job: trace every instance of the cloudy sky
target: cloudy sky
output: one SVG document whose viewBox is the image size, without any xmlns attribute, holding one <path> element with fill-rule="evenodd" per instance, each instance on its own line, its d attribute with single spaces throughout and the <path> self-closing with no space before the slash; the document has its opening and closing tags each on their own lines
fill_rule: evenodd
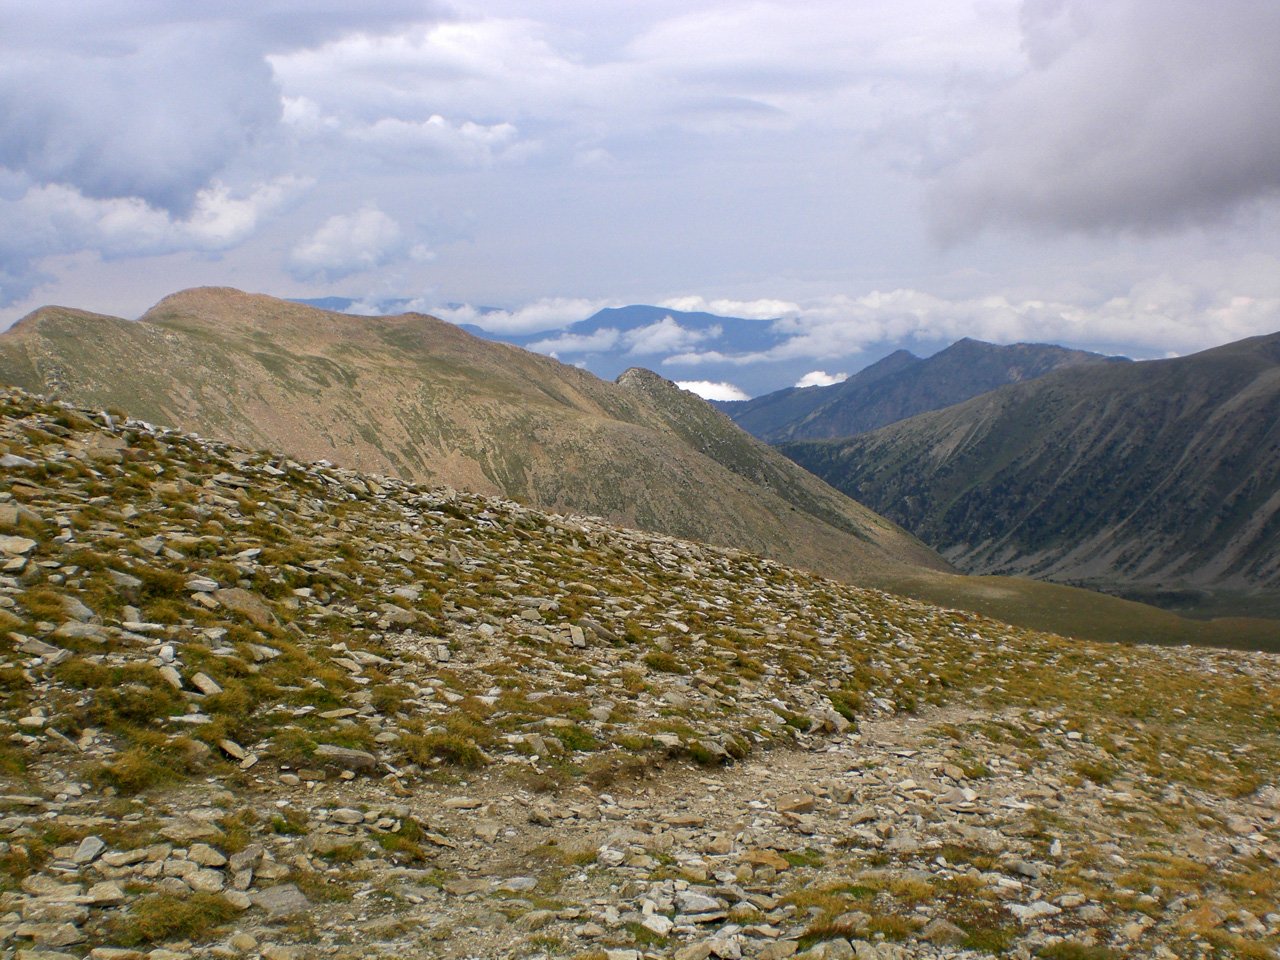
<svg viewBox="0 0 1280 960">
<path fill-rule="evenodd" d="M 408 298 L 419 306 L 520 334 L 556 330 L 605 306 L 640 302 L 770 322 L 776 344 L 739 367 L 788 360 L 788 370 L 849 372 L 893 346 L 974 336 L 995 341 L 1043 340 L 1145 356 L 1184 352 L 1280 328 L 1280 8 L 1273 0 L 912 0 L 644 0 L 440 0 L 201 0 L 0 0 L 0 326 L 47 302 L 134 317 L 170 291 L 212 283 L 292 297 Z M 659 355 L 645 362 L 676 380 L 706 379 L 688 348 L 676 364 Z"/>
</svg>

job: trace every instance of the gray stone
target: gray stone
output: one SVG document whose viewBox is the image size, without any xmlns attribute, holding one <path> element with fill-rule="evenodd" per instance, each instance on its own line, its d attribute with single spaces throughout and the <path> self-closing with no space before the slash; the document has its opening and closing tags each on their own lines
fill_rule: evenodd
<svg viewBox="0 0 1280 960">
<path fill-rule="evenodd" d="M 200 840 L 216 839 L 223 836 L 222 830 L 215 825 L 206 821 L 191 819 L 184 819 L 168 824 L 160 830 L 160 835 L 176 844 L 185 844 Z"/>
<path fill-rule="evenodd" d="M 16 934 L 19 937 L 32 939 L 38 946 L 61 947 L 83 942 L 85 938 L 84 933 L 72 923 L 23 923 L 18 926 Z"/>
<path fill-rule="evenodd" d="M 92 863 L 106 848 L 106 843 L 96 836 L 89 836 L 82 839 L 73 856 L 73 862 L 82 865 Z"/>
<path fill-rule="evenodd" d="M 196 870 L 184 878 L 188 886 L 195 892 L 219 892 L 225 888 L 225 878 L 219 870 L 205 868 Z"/>
<path fill-rule="evenodd" d="M 855 950 L 850 941 L 842 938 L 837 938 L 819 943 L 806 952 L 796 955 L 807 960 L 852 960 L 855 956 Z"/>
<path fill-rule="evenodd" d="M 115 586 L 123 590 L 135 590 L 139 588 L 143 585 L 143 581 L 136 576 L 112 569 L 107 569 L 107 575 Z"/>
<path fill-rule="evenodd" d="M 125 903 L 126 895 L 119 885 L 109 880 L 92 885 L 84 897 L 90 905 L 102 907 L 115 906 Z"/>
<path fill-rule="evenodd" d="M 674 926 L 674 922 L 666 916 L 659 914 L 654 914 L 643 917 L 645 918 L 640 922 L 642 926 L 659 936 L 664 937 L 670 933 Z"/>
<path fill-rule="evenodd" d="M 961 945 L 967 937 L 966 932 L 955 924 L 942 918 L 938 918 L 929 923 L 921 932 L 921 937 L 927 941 L 939 945 Z"/>
<path fill-rule="evenodd" d="M 17 646 L 18 651 L 34 656 L 38 656 L 54 662 L 60 662 L 70 656 L 69 651 L 34 638 L 25 637 Z"/>
<path fill-rule="evenodd" d="M 503 881 L 498 885 L 497 890 L 503 892 L 520 893 L 533 891 L 537 886 L 537 880 L 532 877 L 512 877 Z"/>
<path fill-rule="evenodd" d="M 315 750 L 314 757 L 318 760 L 346 769 L 358 771 L 371 771 L 375 769 L 377 764 L 377 758 L 369 752 L 326 744 L 321 744 Z"/>
<path fill-rule="evenodd" d="M 213 696 L 223 692 L 219 684 L 206 674 L 202 672 L 198 672 L 191 678 L 191 682 L 194 687 L 203 694 L 209 696 Z"/>
<path fill-rule="evenodd" d="M 1041 919 L 1062 913 L 1061 909 L 1046 901 L 1036 901 L 1029 904 L 1011 904 L 1007 909 L 1023 923 L 1033 923 Z"/>
<path fill-rule="evenodd" d="M 23 920 L 29 922 L 47 922 L 81 924 L 89 917 L 89 910 L 87 906 L 69 901 L 52 901 L 39 898 L 33 898 L 25 901 L 21 906 L 21 915 Z"/>
<path fill-rule="evenodd" d="M 311 903 L 295 884 L 288 883 L 274 886 L 251 894 L 251 899 L 254 905 L 260 908 L 273 918 L 282 918 L 296 915 L 309 909 Z"/>
<path fill-rule="evenodd" d="M 55 899 L 68 899 L 78 896 L 82 893 L 82 887 L 78 884 L 61 883 L 43 874 L 33 873 L 24 878 L 21 883 L 21 888 L 25 893 L 35 896 L 47 897 Z"/>
<path fill-rule="evenodd" d="M 219 589 L 210 594 L 223 606 L 244 616 L 258 627 L 265 627 L 278 624 L 277 618 L 265 601 L 257 595 L 243 588 L 236 587 L 227 589 Z"/>
<path fill-rule="evenodd" d="M 722 910 L 724 905 L 713 897 L 693 890 L 677 892 L 676 901 L 680 912 L 691 914 L 705 913 Z"/>
<path fill-rule="evenodd" d="M 206 867 L 221 867 L 227 863 L 227 858 L 219 851 L 205 843 L 193 843 L 188 851 L 187 857 L 191 861 Z"/>
<path fill-rule="evenodd" d="M 96 618 L 94 611 L 77 598 L 70 596 L 63 596 L 60 601 L 66 614 L 74 620 L 82 622 L 89 622 Z"/>
<path fill-rule="evenodd" d="M 84 639 L 102 642 L 108 639 L 100 626 L 80 621 L 72 620 L 62 624 L 53 632 L 52 637 L 60 639 Z"/>
<path fill-rule="evenodd" d="M 21 536 L 0 536 L 0 552 L 8 556 L 24 556 L 32 552 L 38 546 L 36 541 Z"/>
</svg>

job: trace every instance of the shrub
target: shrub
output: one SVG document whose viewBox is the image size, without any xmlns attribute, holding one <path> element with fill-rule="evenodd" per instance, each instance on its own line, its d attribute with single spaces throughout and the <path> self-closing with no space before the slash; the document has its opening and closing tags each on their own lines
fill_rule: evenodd
<svg viewBox="0 0 1280 960">
<path fill-rule="evenodd" d="M 159 893 L 143 897 L 131 906 L 127 914 L 111 923 L 111 941 L 127 946 L 134 946 L 180 939 L 199 940 L 208 938 L 216 928 L 232 919 L 238 913 L 221 895 L 210 893 L 196 893 L 188 897 L 181 897 L 168 893 Z"/>
<path fill-rule="evenodd" d="M 154 567 L 144 564 L 131 565 L 128 572 L 142 580 L 143 584 L 141 591 L 144 598 L 151 600 L 174 599 L 185 597 L 187 576 L 176 571 Z"/>
<path fill-rule="evenodd" d="M 75 657 L 56 668 L 55 675 L 60 681 L 76 689 L 92 691 L 93 697 L 87 708 L 88 717 L 95 724 L 115 730 L 131 725 L 147 725 L 157 719 L 179 713 L 183 710 L 185 703 L 180 694 L 164 681 L 154 669 L 139 665 L 108 667 Z"/>
<path fill-rule="evenodd" d="M 91 774 L 94 780 L 114 788 L 124 795 L 133 795 L 174 779 L 173 772 L 165 765 L 156 761 L 148 751 L 140 747 L 135 747 L 123 752 L 111 762 L 101 765 Z"/>
<path fill-rule="evenodd" d="M 599 748 L 599 743 L 589 731 L 577 724 L 558 728 L 551 732 L 568 750 L 579 751 L 592 751 Z"/>
<path fill-rule="evenodd" d="M 663 651 L 651 651 L 643 656 L 643 662 L 652 669 L 657 671 L 678 674 L 688 674 L 688 668 L 673 654 Z"/>
<path fill-rule="evenodd" d="M 66 619 L 66 615 L 61 595 L 52 589 L 45 587 L 36 587 L 23 592 L 18 599 L 35 619 L 59 622 Z"/>
<path fill-rule="evenodd" d="M 475 742 L 461 735 L 446 732 L 417 735 L 411 734 L 401 738 L 400 745 L 405 756 L 411 761 L 420 765 L 427 765 L 436 760 L 459 766 L 470 768 L 478 768 L 484 766 L 486 761 L 483 751 Z"/>
</svg>

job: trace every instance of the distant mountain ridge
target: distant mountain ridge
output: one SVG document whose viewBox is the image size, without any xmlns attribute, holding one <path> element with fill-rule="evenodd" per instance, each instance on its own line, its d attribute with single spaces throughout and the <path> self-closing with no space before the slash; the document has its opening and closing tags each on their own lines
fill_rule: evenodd
<svg viewBox="0 0 1280 960">
<path fill-rule="evenodd" d="M 1280 591 L 1280 336 L 1277 332 L 1172 360 L 1076 365 L 857 436 L 833 442 L 799 442 L 782 445 L 782 451 L 829 482 L 907 527 L 968 572 L 1030 576 L 1138 595 L 1183 590 Z"/>
<path fill-rule="evenodd" d="M 36 311 L 0 337 L 0 382 L 100 409 L 117 408 L 147 420 L 273 452 L 482 493 L 495 493 L 556 513 L 597 515 L 616 524 L 744 550 L 831 577 L 979 612 L 1036 629 L 1107 640 L 1265 645 L 1273 637 L 1268 621 L 1198 624 L 1146 606 L 1040 581 L 957 576 L 934 551 L 889 521 L 847 498 L 739 428 L 705 402 L 652 372 L 634 369 L 610 384 L 580 369 L 507 345 L 477 339 L 456 326 L 419 314 L 371 317 L 340 314 L 225 288 L 205 288 L 168 296 L 137 322 L 53 306 Z"/>
<path fill-rule="evenodd" d="M 950 406 L 1007 384 L 1033 379 L 1063 367 L 1108 362 L 1129 362 L 1123 357 L 1113 357 L 1052 345 L 1019 343 L 1006 346 L 965 338 L 924 360 L 904 350 L 898 350 L 840 383 L 822 387 L 790 388 L 746 401 L 731 401 L 718 404 L 738 425 L 759 438 L 772 443 L 799 440 L 834 439 L 866 432 L 917 414 Z"/>
<path fill-rule="evenodd" d="M 772 330 L 771 321 L 727 317 L 705 312 L 691 312 L 640 304 L 615 308 L 603 308 L 584 319 L 560 329 L 528 333 L 494 333 L 468 326 L 470 331 L 486 339 L 509 343 L 579 365 L 606 379 L 614 379 L 631 366 L 659 366 L 675 379 L 701 379 L 708 375 L 703 363 L 670 363 L 670 358 L 712 349 L 726 355 L 743 355 L 764 352 L 784 339 Z"/>
<path fill-rule="evenodd" d="M 695 396 L 648 371 L 632 371 L 613 384 L 539 354 L 475 338 L 458 327 L 418 313 L 389 317 L 353 316 L 224 288 L 203 288 L 168 296 L 136 322 L 57 307 L 42 308 L 0 337 L 0 381 L 86 404 L 118 408 L 148 420 L 295 456 L 517 499 L 552 511 L 599 515 L 620 524 L 751 551 L 844 579 L 887 568 L 949 569 L 944 561 L 905 532 L 836 492 L 738 428 Z"/>
<path fill-rule="evenodd" d="M 587 369 L 603 379 L 613 380 L 633 365 L 653 369 L 678 382 L 704 381 L 733 384 L 750 395 L 775 391 L 779 384 L 794 383 L 814 371 L 815 359 L 804 355 L 789 357 L 783 349 L 797 331 L 779 318 L 744 318 L 702 311 L 687 311 L 648 304 L 602 308 L 584 318 L 533 332 L 515 332 L 487 329 L 475 323 L 459 322 L 458 326 L 483 339 L 516 345 Z M 416 301 L 403 297 L 369 301 L 338 297 L 291 301 L 336 311 L 390 316 L 410 310 Z M 480 317 L 505 312 L 498 308 L 469 306 L 464 315 Z M 438 309 L 443 318 L 458 320 L 450 312 L 461 304 L 442 304 Z M 866 355 L 870 359 L 891 348 L 881 343 Z M 924 344 L 920 349 L 946 346 L 940 342 Z"/>
</svg>

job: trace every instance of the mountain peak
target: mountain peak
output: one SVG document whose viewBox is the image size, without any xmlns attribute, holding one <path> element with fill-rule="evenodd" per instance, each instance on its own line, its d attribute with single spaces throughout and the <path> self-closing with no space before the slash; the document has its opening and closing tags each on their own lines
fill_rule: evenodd
<svg viewBox="0 0 1280 960">
<path fill-rule="evenodd" d="M 675 386 L 674 382 L 644 367 L 630 367 L 620 374 L 615 381 L 619 386 L 628 387 L 651 387 L 661 385 Z"/>
<path fill-rule="evenodd" d="M 729 408 L 734 421 L 766 441 L 823 440 L 856 435 L 931 410 L 939 409 L 1013 382 L 1032 379 L 1069 364 L 1104 362 L 1103 356 L 1051 345 L 1029 344 L 1000 345 L 965 337 L 923 361 L 905 350 L 898 350 L 835 386 L 804 390 L 801 397 L 790 391 L 781 391 Z"/>
</svg>

